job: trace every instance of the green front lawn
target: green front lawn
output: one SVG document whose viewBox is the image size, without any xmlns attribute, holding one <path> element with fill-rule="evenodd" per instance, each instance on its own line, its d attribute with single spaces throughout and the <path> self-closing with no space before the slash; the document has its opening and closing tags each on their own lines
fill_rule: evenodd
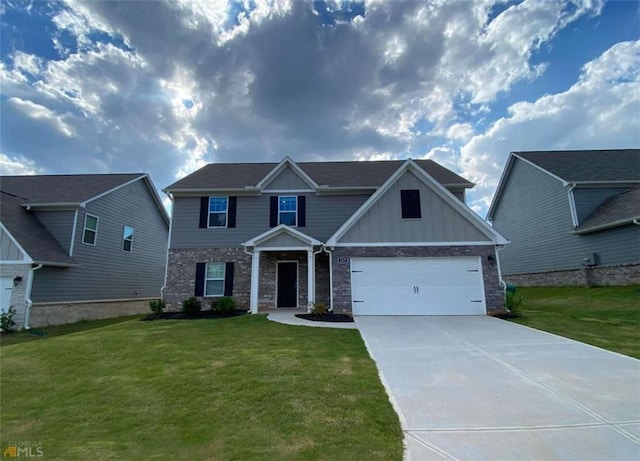
<svg viewBox="0 0 640 461">
<path fill-rule="evenodd" d="M 600 287 L 592 288 L 570 287 L 520 287 L 516 292 L 525 299 L 519 310 L 524 316 L 513 320 L 518 323 L 634 357 L 640 358 L 640 286 L 628 287 Z"/>
<path fill-rule="evenodd" d="M 403 432 L 357 330 L 343 330 L 287 326 L 268 321 L 261 315 L 213 320 L 144 322 L 131 320 L 98 328 L 21 344 L 6 345 L 0 349 L 2 451 L 10 441 L 40 442 L 45 459 L 272 460 L 401 460 Z"/>
</svg>

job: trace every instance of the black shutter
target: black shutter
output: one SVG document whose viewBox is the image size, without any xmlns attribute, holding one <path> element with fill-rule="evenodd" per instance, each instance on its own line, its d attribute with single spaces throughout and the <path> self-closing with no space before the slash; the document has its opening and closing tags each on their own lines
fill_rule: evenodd
<svg viewBox="0 0 640 461">
<path fill-rule="evenodd" d="M 297 201 L 298 223 L 298 227 L 305 227 L 306 225 L 306 197 L 304 196 L 298 196 Z"/>
<path fill-rule="evenodd" d="M 237 197 L 233 196 L 235 197 L 229 197 L 228 200 L 228 222 L 227 224 L 229 228 L 235 228 L 236 226 L 236 215 L 237 201 Z"/>
<path fill-rule="evenodd" d="M 194 296 L 203 296 L 204 294 L 205 273 L 206 269 L 206 263 L 196 263 L 196 272 L 195 287 Z"/>
<path fill-rule="evenodd" d="M 278 197 L 276 196 L 272 196 L 270 200 L 270 227 L 276 227 L 278 224 Z"/>
<path fill-rule="evenodd" d="M 226 262 L 225 267 L 225 273 L 224 292 L 224 296 L 233 296 L 233 286 L 234 266 L 234 262 Z"/>
<path fill-rule="evenodd" d="M 420 197 L 419 190 L 401 190 L 401 203 L 402 219 L 421 218 L 421 214 Z"/>
<path fill-rule="evenodd" d="M 209 203 L 209 197 L 201 197 L 200 206 L 200 215 L 199 228 L 208 228 Z"/>
</svg>

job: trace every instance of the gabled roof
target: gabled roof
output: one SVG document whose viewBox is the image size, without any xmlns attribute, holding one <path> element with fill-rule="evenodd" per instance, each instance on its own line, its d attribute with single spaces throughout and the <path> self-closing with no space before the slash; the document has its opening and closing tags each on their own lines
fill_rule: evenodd
<svg viewBox="0 0 640 461">
<path fill-rule="evenodd" d="M 573 233 L 584 234 L 632 223 L 635 220 L 640 220 L 640 187 L 611 197 L 606 200 L 590 215 L 585 220 Z"/>
<path fill-rule="evenodd" d="M 436 179 L 431 176 L 414 160 L 408 158 L 370 198 L 326 241 L 326 246 L 333 246 L 337 245 L 340 239 L 389 189 L 402 176 L 405 171 L 409 170 L 447 203 L 489 238 L 491 243 L 496 244 L 503 244 L 510 243 L 505 238 L 483 220 L 474 212 L 459 200 L 441 184 Z"/>
<path fill-rule="evenodd" d="M 27 253 L 34 263 L 44 263 L 66 266 L 77 265 L 76 261 L 68 254 L 36 217 L 33 213 L 29 213 L 21 206 L 23 199 L 0 190 L 0 220 L 10 234 Z"/>
<path fill-rule="evenodd" d="M 261 189 L 268 185 L 274 178 L 286 168 L 290 168 L 307 184 L 312 188 L 317 188 L 318 184 L 311 178 L 291 159 L 287 156 L 266 175 L 265 174 L 264 178 L 255 186 Z"/>
<path fill-rule="evenodd" d="M 400 160 L 392 161 L 355 161 L 333 162 L 293 162 L 287 163 L 295 165 L 312 181 L 320 187 L 327 186 L 331 188 L 361 188 L 378 189 L 404 162 Z M 279 164 L 275 163 L 223 163 L 209 164 L 162 190 L 166 192 L 248 189 L 257 189 L 262 180 L 276 170 L 284 161 Z M 444 186 L 451 187 L 471 188 L 474 184 L 453 172 L 431 160 L 414 160 L 418 165 Z"/>
<path fill-rule="evenodd" d="M 76 175 L 46 175 L 24 176 L 0 176 L 0 190 L 7 192 L 24 199 L 24 203 L 34 204 L 76 204 L 85 202 L 113 189 L 144 176 L 144 173 L 136 173 L 132 174 L 98 174 Z"/>
<path fill-rule="evenodd" d="M 558 180 L 565 186 L 571 184 L 584 185 L 640 184 L 640 149 L 621 149 L 617 150 L 588 150 L 511 152 L 503 171 L 491 204 L 487 213 L 487 221 L 492 219 L 511 171 L 515 162 L 519 160 L 527 163 L 535 167 Z"/>
<path fill-rule="evenodd" d="M 528 161 L 569 183 L 578 183 L 640 181 L 640 149 L 622 149 L 618 150 L 591 150 L 557 151 L 515 152 L 513 154 Z"/>
<path fill-rule="evenodd" d="M 296 229 L 284 224 L 281 224 L 241 244 L 244 246 L 249 247 L 257 246 L 270 240 L 281 234 L 288 234 L 295 238 L 306 246 L 317 246 L 322 245 L 322 242 Z"/>
</svg>

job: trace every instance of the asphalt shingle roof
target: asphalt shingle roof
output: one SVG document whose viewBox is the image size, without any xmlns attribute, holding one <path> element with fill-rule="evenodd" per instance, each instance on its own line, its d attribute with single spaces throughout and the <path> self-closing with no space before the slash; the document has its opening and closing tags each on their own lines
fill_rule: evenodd
<svg viewBox="0 0 640 461">
<path fill-rule="evenodd" d="M 8 193 L 0 191 L 0 220 L 12 235 L 35 262 L 44 262 L 73 265 L 77 262 L 71 257 L 68 254 L 36 217 L 33 213 L 26 211 L 21 205 L 24 200 Z"/>
<path fill-rule="evenodd" d="M 619 223 L 630 222 L 634 219 L 640 218 L 640 187 L 614 196 L 607 199 L 595 209 L 576 230 L 580 232 L 588 231 L 590 229 L 603 227 L 615 223 Z"/>
<path fill-rule="evenodd" d="M 332 187 L 367 187 L 376 188 L 380 186 L 403 164 L 402 160 L 393 161 L 363 161 L 327 162 L 295 162 L 299 167 L 312 179 L 319 185 L 326 185 Z M 253 187 L 261 181 L 279 163 L 216 163 L 207 165 L 188 176 L 168 186 L 165 190 L 174 191 L 189 189 L 216 189 Z M 444 185 L 457 185 L 468 188 L 473 187 L 472 183 L 453 172 L 431 160 L 414 160 L 417 164 L 438 181 Z"/>
<path fill-rule="evenodd" d="M 546 151 L 526 152 L 515 152 L 513 153 L 533 163 L 568 182 L 630 181 L 640 181 L 640 149 L 621 149 L 619 150 Z"/>
<path fill-rule="evenodd" d="M 143 176 L 142 172 L 132 174 L 97 174 L 75 175 L 47 175 L 25 176 L 0 176 L 0 190 L 23 198 L 30 203 L 80 203 L 134 179 Z"/>
</svg>

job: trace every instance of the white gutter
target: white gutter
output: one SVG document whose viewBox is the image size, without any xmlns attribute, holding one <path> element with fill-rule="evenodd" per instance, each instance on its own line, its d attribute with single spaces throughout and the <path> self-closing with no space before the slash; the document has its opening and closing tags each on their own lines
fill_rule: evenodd
<svg viewBox="0 0 640 461">
<path fill-rule="evenodd" d="M 30 330 L 29 322 L 30 318 L 30 313 L 33 302 L 31 299 L 31 294 L 34 275 L 35 271 L 42 268 L 44 264 L 39 264 L 35 267 L 32 267 L 29 272 L 26 289 L 25 290 L 26 305 L 24 323 L 24 330 Z"/>
<path fill-rule="evenodd" d="M 576 183 L 569 183 L 569 188 L 567 192 L 572 220 L 572 221 L 574 228 L 578 227 L 579 223 L 578 222 L 577 213 L 575 205 L 573 193 L 573 189 L 576 187 Z"/>
<path fill-rule="evenodd" d="M 328 247 L 324 246 L 321 249 L 329 255 L 330 287 L 330 302 L 329 311 L 333 312 L 333 280 L 332 261 L 332 257 L 331 250 L 328 249 Z"/>
<path fill-rule="evenodd" d="M 639 219 L 635 219 L 631 222 L 636 225 L 640 225 L 640 221 Z"/>
</svg>

